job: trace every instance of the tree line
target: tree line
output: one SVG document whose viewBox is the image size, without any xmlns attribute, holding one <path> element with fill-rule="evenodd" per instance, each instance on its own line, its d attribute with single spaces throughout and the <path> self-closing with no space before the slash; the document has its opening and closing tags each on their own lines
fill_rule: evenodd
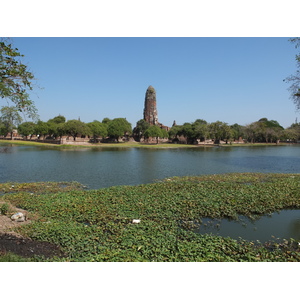
<svg viewBox="0 0 300 300">
<path fill-rule="evenodd" d="M 196 144 L 200 142 L 204 142 L 211 139 L 215 144 L 219 144 L 222 141 L 226 143 L 236 141 L 243 141 L 253 143 L 269 143 L 282 141 L 297 142 L 300 138 L 300 123 L 295 123 L 285 129 L 275 120 L 269 120 L 266 118 L 261 118 L 260 120 L 244 126 L 236 123 L 232 125 L 228 125 L 227 123 L 219 121 L 209 123 L 202 119 L 198 119 L 191 123 L 187 122 L 182 125 L 173 125 L 167 133 L 171 142 L 184 142 L 188 144 Z M 138 132 L 140 138 L 148 138 L 148 126 L 144 120 L 140 120 L 135 128 L 132 132 Z M 165 137 L 162 134 L 158 137 Z M 153 137 L 155 135 L 149 135 Z"/>
<path fill-rule="evenodd" d="M 91 142 L 106 141 L 119 141 L 119 139 L 128 140 L 132 138 L 137 141 L 155 141 L 157 144 L 160 139 L 169 139 L 170 142 L 179 143 L 195 144 L 211 140 L 217 145 L 222 141 L 226 143 L 234 141 L 244 141 L 252 143 L 271 143 L 283 141 L 297 142 L 300 138 L 300 123 L 294 123 L 288 128 L 284 129 L 277 121 L 264 118 L 250 124 L 244 126 L 236 123 L 232 125 L 219 121 L 209 123 L 202 119 L 198 119 L 191 123 L 186 122 L 182 125 L 173 125 L 169 130 L 163 129 L 156 125 L 151 126 L 143 119 L 139 120 L 134 128 L 125 118 L 116 118 L 114 119 L 104 118 L 101 122 L 97 120 L 87 123 L 77 120 L 68 120 L 63 116 L 59 115 L 45 122 L 39 119 L 37 122 L 30 121 L 22 122 L 22 118 L 19 113 L 16 107 L 5 106 L 0 111 L 0 135 L 13 137 L 13 131 L 17 128 L 18 134 L 29 140 L 34 136 L 38 139 L 60 139 L 64 136 L 72 137 L 75 142 L 77 137 L 86 137 L 90 138 Z"/>
<path fill-rule="evenodd" d="M 186 143 L 192 143 L 204 142 L 208 139 L 213 140 L 215 144 L 219 144 L 221 140 L 226 143 L 234 141 L 243 141 L 253 143 L 269 143 L 283 141 L 297 142 L 300 138 L 300 123 L 292 124 L 289 128 L 285 129 L 275 120 L 269 120 L 266 118 L 260 118 L 262 119 L 244 126 L 236 123 L 232 125 L 228 125 L 227 123 L 219 121 L 209 123 L 201 118 L 192 123 L 185 123 L 182 125 L 176 125 L 171 128 L 168 135 L 174 140 L 179 139 L 180 135 L 186 138 Z"/>
<path fill-rule="evenodd" d="M 31 121 L 22 122 L 22 118 L 19 113 L 17 107 L 7 107 L 9 106 L 1 108 L 0 123 L 0 135 L 5 137 L 9 135 L 12 139 L 14 130 L 17 130 L 19 135 L 23 136 L 26 139 L 30 138 L 34 136 L 38 139 L 47 139 L 45 138 L 56 139 L 61 138 L 64 136 L 72 137 L 75 142 L 77 137 L 90 137 L 92 142 L 103 141 L 119 141 L 120 138 L 127 140 L 132 137 L 137 140 L 141 140 L 141 138 L 156 138 L 157 142 L 159 138 L 168 138 L 168 134 L 167 131 L 157 126 L 151 126 L 143 120 L 137 121 L 137 126 L 133 130 L 131 124 L 124 118 L 117 118 L 113 119 L 105 118 L 101 122 L 97 120 L 87 123 L 83 122 L 80 120 L 68 120 L 67 122 L 64 116 L 59 115 L 51 119 L 46 122 L 39 120 L 36 122 Z"/>
<path fill-rule="evenodd" d="M 38 139 L 56 139 L 61 138 L 64 136 L 72 137 L 75 142 L 78 137 L 87 136 L 95 140 L 99 138 L 106 138 L 108 137 L 117 141 L 120 137 L 128 136 L 132 133 L 131 124 L 124 118 L 116 118 L 112 120 L 108 118 L 104 118 L 102 122 L 95 120 L 92 122 L 86 123 L 79 120 L 68 120 L 67 122 L 64 116 L 59 115 L 51 119 L 46 122 L 39 120 L 36 122 L 31 121 L 23 122 L 21 117 L 15 107 L 4 107 L 1 109 L 0 124 L 0 135 L 6 136 L 9 135 L 12 139 L 14 129 L 17 129 L 19 135 L 23 136 L 26 139 L 30 138 L 34 136 Z"/>
</svg>

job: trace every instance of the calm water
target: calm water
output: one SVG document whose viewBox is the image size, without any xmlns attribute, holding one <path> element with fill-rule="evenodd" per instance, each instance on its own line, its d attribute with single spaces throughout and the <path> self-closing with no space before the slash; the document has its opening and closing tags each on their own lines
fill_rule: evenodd
<svg viewBox="0 0 300 300">
<path fill-rule="evenodd" d="M 240 238 L 254 241 L 258 240 L 262 243 L 271 240 L 292 238 L 300 241 L 300 210 L 284 210 L 265 216 L 264 216 L 257 220 L 253 221 L 243 216 L 239 216 L 239 221 L 234 221 L 226 219 L 219 220 L 215 220 L 208 218 L 202 218 L 202 225 L 195 231 L 202 234 L 207 233 L 211 233 L 223 236 L 230 236 L 231 238 L 238 239 Z"/>
<path fill-rule="evenodd" d="M 108 148 L 102 149 L 91 148 L 69 149 L 55 149 L 46 147 L 26 146 L 9 146 L 0 143 L 0 182 L 72 181 L 78 181 L 91 189 L 95 189 L 117 185 L 135 185 L 153 182 L 167 177 L 178 176 L 211 174 L 235 172 L 249 172 L 300 173 L 300 145 L 281 146 L 241 147 L 224 147 L 173 149 Z M 222 220 L 219 226 L 200 227 L 200 233 L 209 232 L 235 238 L 241 237 L 245 239 L 263 241 L 268 240 L 273 236 L 280 238 L 292 238 L 299 239 L 300 225 L 300 210 L 293 211 L 283 211 L 279 214 L 275 213 L 271 217 L 264 217 L 253 223 L 245 219 L 240 224 L 232 221 Z"/>
<path fill-rule="evenodd" d="M 31 146 L 9 146 L 0 143 L 0 182 L 14 181 L 19 182 L 50 181 L 77 181 L 87 186 L 91 189 L 96 189 L 116 185 L 134 185 L 154 182 L 155 180 L 175 176 L 212 174 L 234 172 L 262 172 L 295 173 L 300 173 L 300 146 L 273 146 L 251 147 L 238 147 L 224 148 L 220 147 L 204 148 L 168 149 L 107 148 L 103 149 L 90 148 L 70 149 L 59 149 Z"/>
</svg>

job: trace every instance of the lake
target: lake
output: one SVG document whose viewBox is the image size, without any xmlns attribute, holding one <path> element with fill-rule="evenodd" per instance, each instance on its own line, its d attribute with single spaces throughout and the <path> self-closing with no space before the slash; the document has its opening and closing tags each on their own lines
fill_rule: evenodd
<svg viewBox="0 0 300 300">
<path fill-rule="evenodd" d="M 300 173 L 300 146 L 296 145 L 284 146 L 260 146 L 238 147 L 208 147 L 165 149 L 135 148 L 70 148 L 66 149 L 49 147 L 7 145 L 0 143 L 0 182 L 6 182 L 10 181 L 21 182 L 52 181 L 77 181 L 85 185 L 90 189 L 95 189 L 117 185 L 134 185 L 150 183 L 167 177 L 178 176 L 214 174 L 237 172 L 261 172 L 284 173 Z"/>
<path fill-rule="evenodd" d="M 287 173 L 300 173 L 300 145 L 276 146 L 219 147 L 207 147 L 167 149 L 133 148 L 70 148 L 66 149 L 41 146 L 21 146 L 0 144 L 0 182 L 28 182 L 51 181 L 77 181 L 91 189 L 95 189 L 118 185 L 134 185 L 150 183 L 169 177 L 178 176 L 216 174 L 238 172 Z M 217 221 L 203 220 L 211 226 L 201 226 L 198 232 L 218 234 L 235 238 L 264 241 L 268 240 L 273 236 L 283 238 L 292 238 L 299 239 L 300 219 L 300 210 L 275 212 L 271 217 L 264 217 L 254 222 L 245 219 L 239 223 L 226 220 Z"/>
</svg>

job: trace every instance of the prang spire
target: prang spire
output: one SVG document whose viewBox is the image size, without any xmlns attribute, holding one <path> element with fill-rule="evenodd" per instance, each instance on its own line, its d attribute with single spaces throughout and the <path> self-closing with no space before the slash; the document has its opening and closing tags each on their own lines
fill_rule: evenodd
<svg viewBox="0 0 300 300">
<path fill-rule="evenodd" d="M 154 88 L 150 85 L 147 90 L 145 95 L 144 114 L 144 120 L 150 124 L 151 125 L 159 125 L 158 120 L 156 104 L 156 92 Z"/>
</svg>

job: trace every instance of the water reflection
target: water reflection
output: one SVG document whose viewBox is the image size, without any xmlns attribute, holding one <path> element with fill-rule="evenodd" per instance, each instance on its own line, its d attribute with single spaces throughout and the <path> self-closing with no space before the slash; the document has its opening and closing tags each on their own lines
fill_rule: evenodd
<svg viewBox="0 0 300 300">
<path fill-rule="evenodd" d="M 289 231 L 295 236 L 298 236 L 298 239 L 300 239 L 300 218 L 294 220 L 293 221 L 292 219 L 289 227 Z"/>
<path fill-rule="evenodd" d="M 12 153 L 12 148 L 10 147 L 0 147 L 0 153 Z"/>
<path fill-rule="evenodd" d="M 195 232 L 203 234 L 208 233 L 216 234 L 224 237 L 228 236 L 235 239 L 243 238 L 242 239 L 264 242 L 277 238 L 282 239 L 287 239 L 291 238 L 296 239 L 300 239 L 300 210 L 283 210 L 269 215 L 263 216 L 256 220 L 252 220 L 243 216 L 239 216 L 239 220 L 235 221 L 226 219 L 218 220 L 207 218 L 203 218 L 202 222 L 203 222 Z"/>
</svg>

